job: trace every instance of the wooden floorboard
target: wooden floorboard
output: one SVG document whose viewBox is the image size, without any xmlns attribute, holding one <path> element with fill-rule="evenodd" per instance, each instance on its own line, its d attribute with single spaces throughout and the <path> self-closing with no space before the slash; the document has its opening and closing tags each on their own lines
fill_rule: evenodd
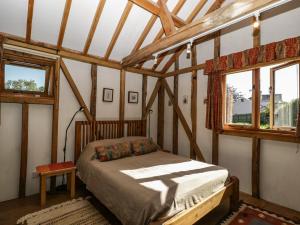
<svg viewBox="0 0 300 225">
<path fill-rule="evenodd" d="M 39 195 L 35 195 L 19 199 L 10 200 L 5 202 L 0 202 L 0 224 L 11 225 L 15 225 L 17 220 L 21 217 L 27 214 L 40 210 L 39 199 Z M 273 204 L 263 200 L 256 199 L 249 195 L 242 193 L 241 192 L 240 196 L 243 201 L 247 203 L 275 213 L 283 216 L 294 221 L 299 222 L 300 218 L 300 213 L 290 209 Z M 225 202 L 224 204 L 218 207 L 197 223 L 196 225 L 215 225 L 219 222 L 225 217 L 228 212 L 229 208 L 228 202 Z M 109 220 L 112 225 L 121 225 L 121 223 L 101 204 L 94 198 L 90 201 L 95 205 L 98 210 Z M 61 203 L 65 201 L 69 200 L 67 193 L 58 193 L 56 194 L 47 194 L 47 200 L 46 207 Z M 91 194 L 81 188 L 76 191 L 76 197 L 84 197 Z"/>
</svg>

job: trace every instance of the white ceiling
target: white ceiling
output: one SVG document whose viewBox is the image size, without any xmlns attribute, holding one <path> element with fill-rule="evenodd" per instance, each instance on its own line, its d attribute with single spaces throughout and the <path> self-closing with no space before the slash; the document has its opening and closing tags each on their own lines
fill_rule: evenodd
<svg viewBox="0 0 300 225">
<path fill-rule="evenodd" d="M 53 44 L 57 44 L 58 37 L 62 18 L 65 4 L 65 0 L 35 0 L 32 28 L 32 39 L 35 41 Z M 99 0 L 73 0 L 72 3 L 63 41 L 63 47 L 81 51 L 83 50 Z M 88 53 L 94 55 L 102 57 L 104 56 L 128 0 L 107 0 L 105 5 L 93 39 Z M 111 54 L 110 59 L 119 61 L 131 52 L 149 20 L 152 14 L 138 6 L 134 5 L 131 10 L 126 22 Z M 0 0 L 0 32 L 8 33 L 14 35 L 25 37 L 26 32 L 27 10 L 28 0 Z M 186 19 L 200 0 L 186 0 L 186 2 L 178 14 L 179 18 Z M 160 20 L 158 18 L 142 45 L 142 47 L 153 42 L 154 38 L 162 27 Z M 197 17 L 203 16 L 214 0 L 209 0 Z M 170 0 L 166 3 L 171 12 L 179 0 Z M 153 66 L 149 63 L 145 63 L 151 68 Z"/>
</svg>

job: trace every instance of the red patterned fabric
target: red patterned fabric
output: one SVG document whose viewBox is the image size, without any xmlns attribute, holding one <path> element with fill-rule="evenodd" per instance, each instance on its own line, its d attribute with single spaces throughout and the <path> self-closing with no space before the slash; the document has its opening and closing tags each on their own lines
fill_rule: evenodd
<svg viewBox="0 0 300 225">
<path fill-rule="evenodd" d="M 276 52 L 276 43 L 270 43 L 272 44 L 267 44 L 265 47 L 265 58 L 264 56 L 265 60 L 264 61 L 266 62 L 270 62 L 274 60 L 275 60 Z"/>
<path fill-rule="evenodd" d="M 285 45 L 285 56 L 286 58 L 290 58 L 298 56 L 299 52 L 299 46 L 298 39 L 296 38 L 290 38 L 292 39 L 288 39 L 284 41 Z"/>
<path fill-rule="evenodd" d="M 219 65 L 220 70 L 226 70 L 227 66 L 227 62 L 228 58 L 227 56 L 222 56 L 221 58 L 220 56 Z"/>
<path fill-rule="evenodd" d="M 227 73 L 225 72 L 232 69 L 241 69 L 247 66 L 254 66 L 259 63 L 268 62 L 276 62 L 276 60 L 286 59 L 300 56 L 300 37 L 295 37 L 297 38 L 292 38 L 288 39 L 278 42 L 271 43 L 260 47 L 257 47 L 240 52 L 234 53 L 226 56 L 222 56 L 218 58 L 206 61 L 205 69 L 203 73 L 208 75 L 217 72 Z"/>
<path fill-rule="evenodd" d="M 255 47 L 257 48 L 250 49 L 248 53 L 249 57 L 249 65 L 254 65 L 258 63 L 258 59 L 259 53 L 260 48 L 259 47 Z"/>
<path fill-rule="evenodd" d="M 237 69 L 241 69 L 243 66 L 243 61 L 242 57 L 243 59 L 243 53 L 241 52 L 237 52 L 239 53 L 234 53 L 233 56 L 234 68 Z"/>
<path fill-rule="evenodd" d="M 206 61 L 205 72 L 204 70 L 205 74 L 207 74 L 212 73 L 214 70 L 214 60 L 213 59 L 211 60 Z"/>
<path fill-rule="evenodd" d="M 288 59 L 300 56 L 300 37 L 288 39 L 278 42 L 271 43 L 263 46 L 257 47 L 240 52 L 234 53 L 226 56 L 222 56 L 215 59 L 208 60 L 205 65 L 204 74 L 209 75 L 208 84 L 207 94 L 208 98 L 206 120 L 206 127 L 209 129 L 217 130 L 221 129 L 222 125 L 222 82 L 221 76 L 228 71 L 234 69 L 240 69 L 244 68 L 248 66 L 254 66 L 260 63 L 268 62 L 272 62 L 276 63 L 276 60 Z M 300 138 L 300 100 L 299 103 L 299 111 L 297 123 L 297 128 L 296 135 Z"/>
<path fill-rule="evenodd" d="M 216 73 L 211 76 L 209 76 L 208 83 L 208 90 L 207 88 L 208 93 L 207 94 L 208 98 L 207 105 L 206 124 L 206 128 L 218 131 L 222 129 L 222 93 L 223 95 L 222 86 L 222 77 L 220 73 Z"/>
</svg>

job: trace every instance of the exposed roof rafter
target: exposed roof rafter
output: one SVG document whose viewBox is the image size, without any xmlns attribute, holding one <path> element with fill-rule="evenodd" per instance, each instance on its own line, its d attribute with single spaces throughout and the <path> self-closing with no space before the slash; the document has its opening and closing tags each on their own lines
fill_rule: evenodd
<svg viewBox="0 0 300 225">
<path fill-rule="evenodd" d="M 165 33 L 166 35 L 167 36 L 172 33 L 176 31 L 175 25 L 170 12 L 166 4 L 166 1 L 164 0 L 158 0 L 158 5 L 160 8 L 159 16 Z"/>
<path fill-rule="evenodd" d="M 163 69 L 162 70 L 163 74 L 164 72 L 165 74 L 172 65 L 175 61 L 177 57 L 179 57 L 184 50 L 186 48 L 182 48 L 182 49 L 175 53 L 169 60 L 165 65 Z M 187 20 L 188 23 L 193 21 L 192 20 L 194 19 L 204 6 L 207 1 L 208 0 L 204 0 L 198 4 L 190 15 Z M 221 7 L 225 0 L 215 0 L 215 1 L 208 10 L 205 14 L 205 16 Z"/>
<path fill-rule="evenodd" d="M 61 23 L 60 30 L 57 43 L 57 47 L 59 50 L 62 46 L 63 41 L 65 32 L 68 19 L 69 15 L 72 2 L 72 0 L 66 0 L 65 5 L 64 11 Z"/>
<path fill-rule="evenodd" d="M 33 14 L 34 4 L 34 0 L 29 0 L 28 3 L 27 19 L 26 34 L 26 40 L 28 43 L 31 39 L 32 25 Z"/>
<path fill-rule="evenodd" d="M 199 2 L 188 17 L 185 22 L 185 24 L 192 22 L 192 21 L 198 14 L 204 6 L 207 1 L 208 0 L 203 0 Z M 167 54 L 162 54 L 159 58 L 157 64 L 155 64 L 152 68 L 152 70 L 155 70 L 160 64 L 164 59 Z M 163 36 L 162 31 L 160 31 L 156 37 L 153 42 L 157 41 L 158 40 Z M 173 61 L 175 61 L 176 57 L 174 56 L 171 59 L 173 58 Z M 177 53 L 173 54 L 175 55 Z M 178 11 L 180 10 L 179 8 Z"/>
<path fill-rule="evenodd" d="M 123 12 L 116 29 L 114 33 L 110 43 L 106 52 L 104 58 L 107 59 L 109 58 L 117 40 L 127 19 L 128 16 L 132 8 L 133 4 L 132 2 L 128 1 L 126 6 Z"/>
<path fill-rule="evenodd" d="M 99 0 L 99 1 L 95 15 L 93 19 L 93 21 L 84 47 L 83 54 L 87 54 L 91 44 L 93 38 L 100 18 L 104 7 L 106 2 L 106 0 Z"/>
<path fill-rule="evenodd" d="M 237 0 L 211 13 L 206 16 L 183 27 L 169 36 L 160 40 L 153 44 L 147 46 L 133 54 L 126 57 L 122 60 L 123 66 L 127 66 L 134 65 L 145 60 L 150 55 L 163 51 L 171 47 L 187 41 L 192 38 L 202 37 L 199 35 L 206 35 L 215 32 L 225 26 L 228 26 L 239 21 L 243 18 L 248 18 L 254 13 L 260 10 L 263 10 L 274 5 L 279 4 L 282 0 Z"/>
<path fill-rule="evenodd" d="M 153 14 L 159 17 L 160 15 L 160 6 L 152 1 L 150 0 L 128 0 L 130 1 L 144 9 Z M 173 20 L 176 27 L 179 27 L 183 26 L 184 22 L 182 19 L 172 13 L 171 15 Z"/>
</svg>

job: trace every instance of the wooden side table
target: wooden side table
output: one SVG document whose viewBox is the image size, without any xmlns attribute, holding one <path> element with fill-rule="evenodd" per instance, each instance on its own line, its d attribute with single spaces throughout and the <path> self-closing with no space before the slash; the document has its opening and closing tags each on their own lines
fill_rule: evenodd
<svg viewBox="0 0 300 225">
<path fill-rule="evenodd" d="M 67 188 L 70 192 L 70 197 L 73 198 L 75 197 L 75 175 L 76 167 L 73 162 L 69 161 L 70 162 L 59 163 L 37 166 L 36 169 L 37 173 L 40 175 L 40 201 L 41 207 L 44 207 L 46 203 L 46 178 L 49 177 L 66 174 L 67 176 Z"/>
</svg>

